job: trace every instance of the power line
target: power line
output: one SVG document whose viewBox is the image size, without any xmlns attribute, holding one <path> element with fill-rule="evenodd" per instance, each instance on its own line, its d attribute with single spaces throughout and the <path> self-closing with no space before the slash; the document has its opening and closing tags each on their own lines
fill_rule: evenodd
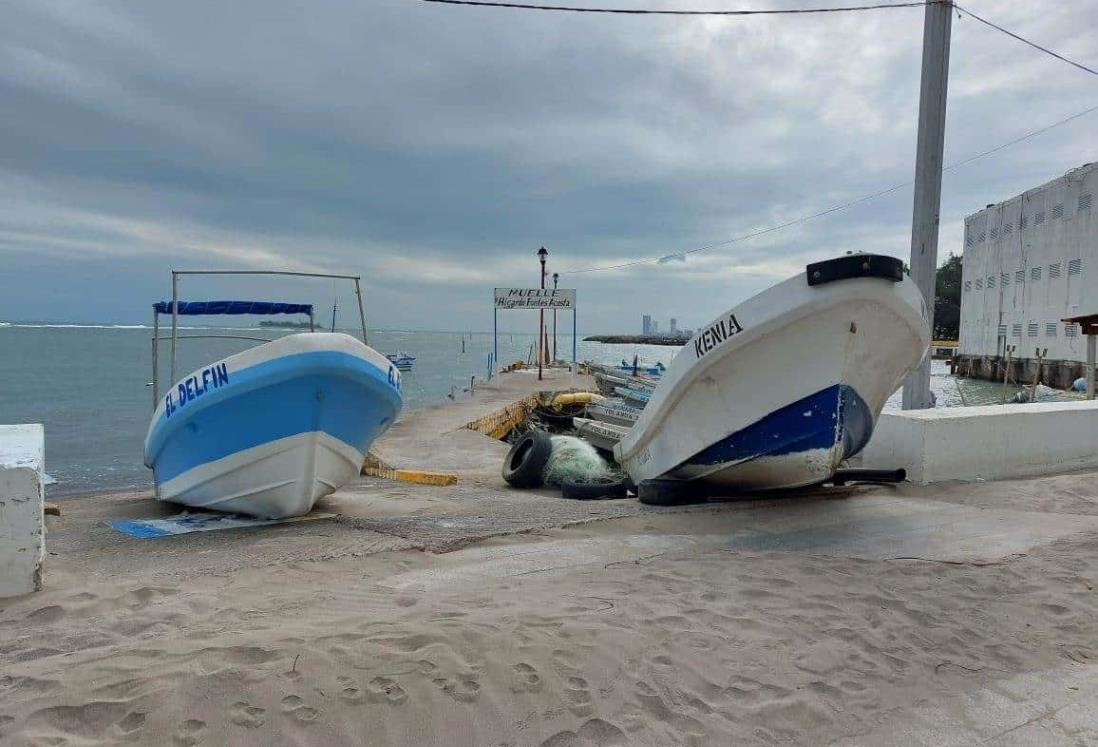
<svg viewBox="0 0 1098 747">
<path fill-rule="evenodd" d="M 1098 70 L 1083 65 L 1010 31 L 986 19 L 979 16 L 965 8 L 954 3 L 954 7 L 958 12 L 968 16 L 977 21 L 1003 33 L 1017 40 L 1079 69 L 1094 75 L 1098 75 Z"/>
<path fill-rule="evenodd" d="M 758 230 L 723 241 L 684 251 L 612 265 L 594 267 L 562 272 L 566 275 L 620 269 L 643 264 L 656 263 L 678 257 L 702 252 L 740 242 L 787 228 L 821 217 L 847 209 L 912 185 L 914 181 L 907 181 L 832 207 L 779 224 Z M 945 166 L 943 172 L 955 170 L 1060 126 L 1097 111 L 1098 104 L 1058 121 L 1042 127 L 986 150 Z"/>
<path fill-rule="evenodd" d="M 604 7 L 582 7 L 547 5 L 511 2 L 497 2 L 486 0 L 422 0 L 423 2 L 452 5 L 528 10 L 625 15 L 698 16 L 740 16 L 773 15 L 818 14 L 918 7 L 926 5 L 924 1 L 805 9 L 712 10 L 635 9 Z M 942 2 L 946 0 L 928 0 L 932 2 Z"/>
</svg>

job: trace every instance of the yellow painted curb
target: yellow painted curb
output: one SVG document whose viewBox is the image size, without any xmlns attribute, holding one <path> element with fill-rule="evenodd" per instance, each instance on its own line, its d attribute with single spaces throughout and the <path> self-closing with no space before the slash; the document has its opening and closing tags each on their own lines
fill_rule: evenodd
<svg viewBox="0 0 1098 747">
<path fill-rule="evenodd" d="M 440 472 L 417 470 L 398 469 L 393 471 L 393 479 L 404 482 L 427 485 L 444 486 L 452 485 L 458 483 L 458 474 L 451 472 Z"/>
<path fill-rule="evenodd" d="M 443 486 L 452 485 L 458 483 L 458 474 L 453 472 L 441 472 L 421 470 L 395 469 L 372 453 L 368 453 L 364 461 L 361 473 L 370 476 L 416 484 Z"/>
</svg>

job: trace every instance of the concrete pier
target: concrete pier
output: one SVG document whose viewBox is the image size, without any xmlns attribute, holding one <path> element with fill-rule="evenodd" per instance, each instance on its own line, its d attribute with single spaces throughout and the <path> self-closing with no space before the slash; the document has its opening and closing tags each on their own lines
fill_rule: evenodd
<svg viewBox="0 0 1098 747">
<path fill-rule="evenodd" d="M 42 425 L 0 425 L 0 598 L 25 594 L 42 589 L 42 564 L 44 556 L 44 433 Z"/>
<path fill-rule="evenodd" d="M 501 466 L 509 446 L 466 427 L 470 424 L 489 417 L 540 392 L 579 390 L 595 390 L 594 377 L 572 373 L 565 369 L 550 368 L 545 370 L 543 380 L 539 381 L 536 370 L 521 370 L 500 375 L 492 381 L 476 386 L 474 394 L 463 393 L 441 404 L 404 413 L 385 435 L 372 445 L 370 454 L 390 469 L 426 470 L 459 472 L 466 478 L 499 476 Z"/>
</svg>

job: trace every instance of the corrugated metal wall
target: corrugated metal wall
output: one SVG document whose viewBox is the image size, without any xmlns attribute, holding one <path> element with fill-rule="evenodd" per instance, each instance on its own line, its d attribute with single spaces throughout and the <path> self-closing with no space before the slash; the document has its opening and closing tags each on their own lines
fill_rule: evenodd
<svg viewBox="0 0 1098 747">
<path fill-rule="evenodd" d="M 1094 200 L 1098 189 L 1098 164 L 1088 164 L 1044 185 L 967 217 L 965 222 L 960 335 L 960 354 L 974 356 L 1000 356 L 1006 343 L 1018 346 L 1014 358 L 1032 358 L 1037 347 L 1048 348 L 1048 359 L 1085 361 L 1085 341 L 1076 327 L 1059 321 L 1064 317 L 1087 313 L 1098 313 L 1098 206 Z"/>
</svg>

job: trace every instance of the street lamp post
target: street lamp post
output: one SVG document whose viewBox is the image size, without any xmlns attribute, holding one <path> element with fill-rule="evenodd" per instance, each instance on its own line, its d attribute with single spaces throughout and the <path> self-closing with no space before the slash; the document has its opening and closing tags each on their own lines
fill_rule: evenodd
<svg viewBox="0 0 1098 747">
<path fill-rule="evenodd" d="M 557 310 L 554 306 L 553 313 L 553 339 L 552 352 L 554 363 L 557 359 Z M 559 273 L 554 272 L 552 276 L 554 292 L 558 287 Z"/>
<path fill-rule="evenodd" d="M 544 306 L 539 311 L 538 356 L 538 365 L 539 381 L 543 380 L 544 342 Z M 545 290 L 546 270 L 546 260 L 548 253 L 543 245 L 537 253 L 540 263 L 541 268 L 540 273 L 540 289 Z"/>
</svg>

